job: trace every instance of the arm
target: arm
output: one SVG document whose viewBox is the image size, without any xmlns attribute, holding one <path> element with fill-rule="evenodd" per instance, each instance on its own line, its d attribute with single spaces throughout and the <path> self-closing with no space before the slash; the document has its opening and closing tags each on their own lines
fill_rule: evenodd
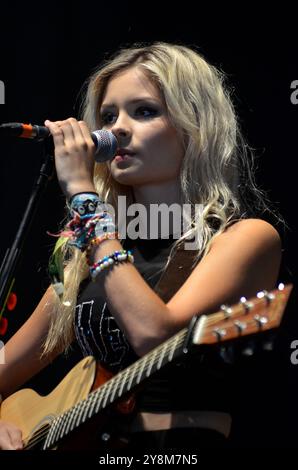
<svg viewBox="0 0 298 470">
<path fill-rule="evenodd" d="M 278 234 L 270 224 L 258 219 L 248 219 L 236 223 L 216 238 L 207 256 L 198 264 L 184 284 L 166 305 L 147 284 L 134 266 L 129 263 L 124 263 L 101 272 L 96 281 L 104 286 L 105 297 L 110 310 L 125 333 L 132 346 L 139 355 L 143 355 L 182 328 L 189 322 L 192 316 L 198 313 L 209 313 L 217 311 L 222 303 L 228 303 L 232 304 L 238 302 L 241 296 L 251 297 L 256 295 L 257 291 L 264 289 L 270 290 L 274 288 L 277 280 L 281 255 L 280 240 Z M 94 256 L 95 261 L 112 252 L 122 248 L 118 240 L 107 240 L 96 249 Z"/>
<path fill-rule="evenodd" d="M 51 286 L 49 287 L 36 308 L 32 314 L 24 324 L 5 345 L 5 364 L 0 365 L 0 391 L 3 397 L 8 396 L 24 383 L 50 363 L 59 353 L 59 350 L 46 357 L 40 358 L 42 351 L 42 345 L 49 328 L 51 312 L 53 307 L 53 301 L 55 294 Z"/>
</svg>

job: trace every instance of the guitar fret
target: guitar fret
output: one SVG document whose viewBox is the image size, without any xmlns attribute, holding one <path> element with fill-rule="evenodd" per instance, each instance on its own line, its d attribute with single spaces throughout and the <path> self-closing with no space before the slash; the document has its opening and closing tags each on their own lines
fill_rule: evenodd
<svg viewBox="0 0 298 470">
<path fill-rule="evenodd" d="M 170 353 L 168 357 L 168 360 L 171 362 L 173 360 L 174 354 L 176 350 L 176 345 L 177 345 L 180 338 L 180 335 L 176 335 L 173 339 L 174 339 L 173 344 L 171 348 Z"/>
<path fill-rule="evenodd" d="M 56 424 L 56 428 L 53 433 L 52 438 L 52 443 L 51 441 L 52 446 L 57 440 L 58 442 L 59 436 L 61 423 L 62 425 L 63 423 L 64 414 L 62 414 L 58 419 L 57 423 Z"/>
<path fill-rule="evenodd" d="M 103 386 L 104 394 L 104 398 L 102 406 L 103 408 L 106 407 L 106 406 L 109 396 L 108 392 L 110 392 L 110 389 L 112 385 L 112 381 L 109 381 L 108 383 Z"/>
<path fill-rule="evenodd" d="M 80 425 L 80 420 L 82 409 L 83 411 L 84 403 L 86 401 L 82 401 L 75 405 L 75 417 L 72 424 L 72 430 Z"/>
<path fill-rule="evenodd" d="M 47 435 L 46 439 L 43 445 L 43 450 L 47 450 L 45 449 L 49 448 L 49 443 L 51 442 L 51 438 L 54 430 L 55 424 L 55 420 L 53 420 L 50 426 L 50 428 Z"/>
<path fill-rule="evenodd" d="M 167 344 L 164 344 L 166 345 L 162 348 L 160 357 L 159 357 L 157 365 L 157 369 L 159 369 L 161 367 L 165 354 L 165 353 L 167 349 Z"/>
<path fill-rule="evenodd" d="M 58 439 L 63 437 L 66 433 L 66 430 L 69 423 L 70 417 L 70 413 L 66 413 L 68 414 L 63 415 L 63 423 L 61 428 L 60 426 L 60 429 L 58 433 Z"/>
<path fill-rule="evenodd" d="M 139 384 L 141 379 L 142 375 L 146 362 L 146 358 L 142 359 L 141 363 L 141 367 L 138 374 L 136 381 L 137 384 Z"/>
<path fill-rule="evenodd" d="M 112 384 L 111 385 L 112 389 L 112 393 L 110 397 L 110 402 L 111 404 L 114 400 L 115 395 L 119 385 L 119 383 L 122 377 L 120 372 L 115 378 L 111 380 Z"/>
<path fill-rule="evenodd" d="M 137 367 L 137 363 L 132 367 L 129 380 L 126 390 L 129 391 L 131 388 L 134 377 Z"/>
<path fill-rule="evenodd" d="M 101 407 L 102 409 L 101 405 L 102 399 L 104 395 L 104 392 L 103 387 L 99 389 L 96 393 L 98 394 L 97 401 L 95 409 L 95 412 L 98 413 L 100 409 Z"/>
<path fill-rule="evenodd" d="M 88 405 L 90 401 L 90 399 L 86 398 L 88 399 L 84 402 L 84 406 L 83 413 L 81 415 L 81 423 L 84 423 L 86 420 L 89 409 Z"/>
<path fill-rule="evenodd" d="M 89 407 L 88 418 L 91 418 L 94 414 L 96 408 L 97 400 L 97 393 L 92 393 L 88 398 L 90 402 Z"/>
<path fill-rule="evenodd" d="M 65 433 L 67 435 L 70 431 L 72 429 L 72 425 L 74 421 L 75 415 L 75 411 L 74 407 L 71 411 L 70 409 L 69 416 L 68 425 L 67 425 Z"/>
<path fill-rule="evenodd" d="M 79 426 L 83 421 L 83 418 L 85 410 L 85 401 L 83 401 L 82 404 L 81 408 L 78 414 L 78 417 L 77 422 Z"/>
<path fill-rule="evenodd" d="M 69 419 L 66 427 L 66 429 L 64 425 L 65 433 L 63 434 L 66 434 L 79 426 L 83 421 L 82 421 L 84 417 L 84 411 L 88 411 L 89 410 L 88 401 L 90 401 L 89 396 L 88 398 L 82 401 L 75 405 L 72 409 L 68 411 L 69 417 Z"/>
<path fill-rule="evenodd" d="M 87 398 L 85 408 L 85 412 L 83 417 L 84 423 L 88 417 L 88 419 L 90 418 L 94 415 L 94 411 L 96 407 L 97 401 L 97 392 L 92 392 Z"/>
<path fill-rule="evenodd" d="M 48 447 L 51 447 L 54 442 L 55 442 L 57 433 L 58 433 L 59 429 L 59 425 L 63 415 L 60 415 L 59 417 L 54 420 L 51 426 L 51 429 L 47 440 L 46 443 L 48 442 Z"/>
<path fill-rule="evenodd" d="M 51 445 L 52 437 L 53 431 L 54 433 L 54 428 L 51 427 L 45 442 L 43 446 L 43 450 L 49 449 Z"/>
<path fill-rule="evenodd" d="M 156 353 L 157 355 L 157 349 L 155 349 L 152 354 L 152 358 L 149 366 L 149 369 L 147 369 L 146 376 L 149 377 L 151 373 L 152 368 L 154 364 Z"/>
<path fill-rule="evenodd" d="M 64 437 L 67 433 L 67 430 L 66 432 L 69 422 L 70 418 L 70 414 L 68 413 L 64 418 L 63 426 L 60 430 L 59 437 L 60 438 Z"/>
<path fill-rule="evenodd" d="M 120 388 L 118 392 L 118 397 L 120 397 L 121 396 L 123 392 L 123 388 L 126 382 L 127 377 L 129 373 L 129 368 L 127 368 L 125 372 L 126 373 L 123 373 L 122 381 L 121 384 Z"/>
</svg>

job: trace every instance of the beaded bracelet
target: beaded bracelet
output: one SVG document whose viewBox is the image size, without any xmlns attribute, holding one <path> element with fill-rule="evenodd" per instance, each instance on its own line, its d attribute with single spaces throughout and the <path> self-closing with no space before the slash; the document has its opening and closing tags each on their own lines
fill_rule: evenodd
<svg viewBox="0 0 298 470">
<path fill-rule="evenodd" d="M 92 250 L 95 246 L 99 246 L 103 241 L 110 239 L 119 239 L 119 234 L 116 230 L 116 232 L 108 232 L 103 234 L 103 235 L 96 237 L 92 239 L 91 240 L 86 249 L 86 256 L 87 264 L 90 266 L 92 266 L 90 262 L 90 255 Z"/>
<path fill-rule="evenodd" d="M 108 267 L 114 264 L 118 264 L 119 262 L 128 261 L 132 263 L 134 263 L 134 258 L 131 251 L 122 250 L 120 251 L 116 251 L 110 255 L 106 256 L 98 261 L 92 265 L 90 269 L 90 273 L 92 280 L 95 280 L 96 276 L 103 270 Z"/>
</svg>

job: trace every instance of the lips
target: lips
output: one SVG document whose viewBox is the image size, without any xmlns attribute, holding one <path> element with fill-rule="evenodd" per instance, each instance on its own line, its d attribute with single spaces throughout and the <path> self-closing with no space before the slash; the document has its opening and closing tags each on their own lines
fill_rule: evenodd
<svg viewBox="0 0 298 470">
<path fill-rule="evenodd" d="M 134 154 L 135 153 L 131 151 L 131 150 L 123 148 L 119 148 L 121 149 L 117 149 L 116 154 L 116 156 L 133 156 Z"/>
<path fill-rule="evenodd" d="M 125 154 L 123 155 L 115 155 L 114 160 L 114 161 L 118 162 L 130 160 L 128 159 L 132 158 L 132 155 Z"/>
<path fill-rule="evenodd" d="M 114 159 L 114 161 L 119 162 L 123 161 L 128 160 L 135 155 L 135 153 L 128 149 L 122 148 L 118 149 L 117 150 Z"/>
</svg>

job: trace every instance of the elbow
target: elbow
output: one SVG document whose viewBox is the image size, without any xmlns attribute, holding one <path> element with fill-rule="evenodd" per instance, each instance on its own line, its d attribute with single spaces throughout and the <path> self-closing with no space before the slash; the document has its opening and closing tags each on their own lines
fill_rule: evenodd
<svg viewBox="0 0 298 470">
<path fill-rule="evenodd" d="M 130 343 L 134 351 L 137 355 L 138 357 L 142 357 L 153 350 L 154 348 L 158 346 L 163 342 L 163 338 L 160 337 L 160 335 L 153 335 L 147 334 L 145 335 L 144 335 L 140 338 L 132 340 Z"/>
<path fill-rule="evenodd" d="M 129 338 L 130 344 L 136 354 L 140 357 L 145 355 L 164 342 L 168 339 L 175 334 L 176 329 L 170 320 L 170 316 L 168 311 L 166 312 L 162 312 L 158 318 L 163 320 L 161 321 L 156 321 L 150 325 L 147 324 L 142 326 L 141 330 L 137 333 L 135 329 L 134 335 Z"/>
</svg>

